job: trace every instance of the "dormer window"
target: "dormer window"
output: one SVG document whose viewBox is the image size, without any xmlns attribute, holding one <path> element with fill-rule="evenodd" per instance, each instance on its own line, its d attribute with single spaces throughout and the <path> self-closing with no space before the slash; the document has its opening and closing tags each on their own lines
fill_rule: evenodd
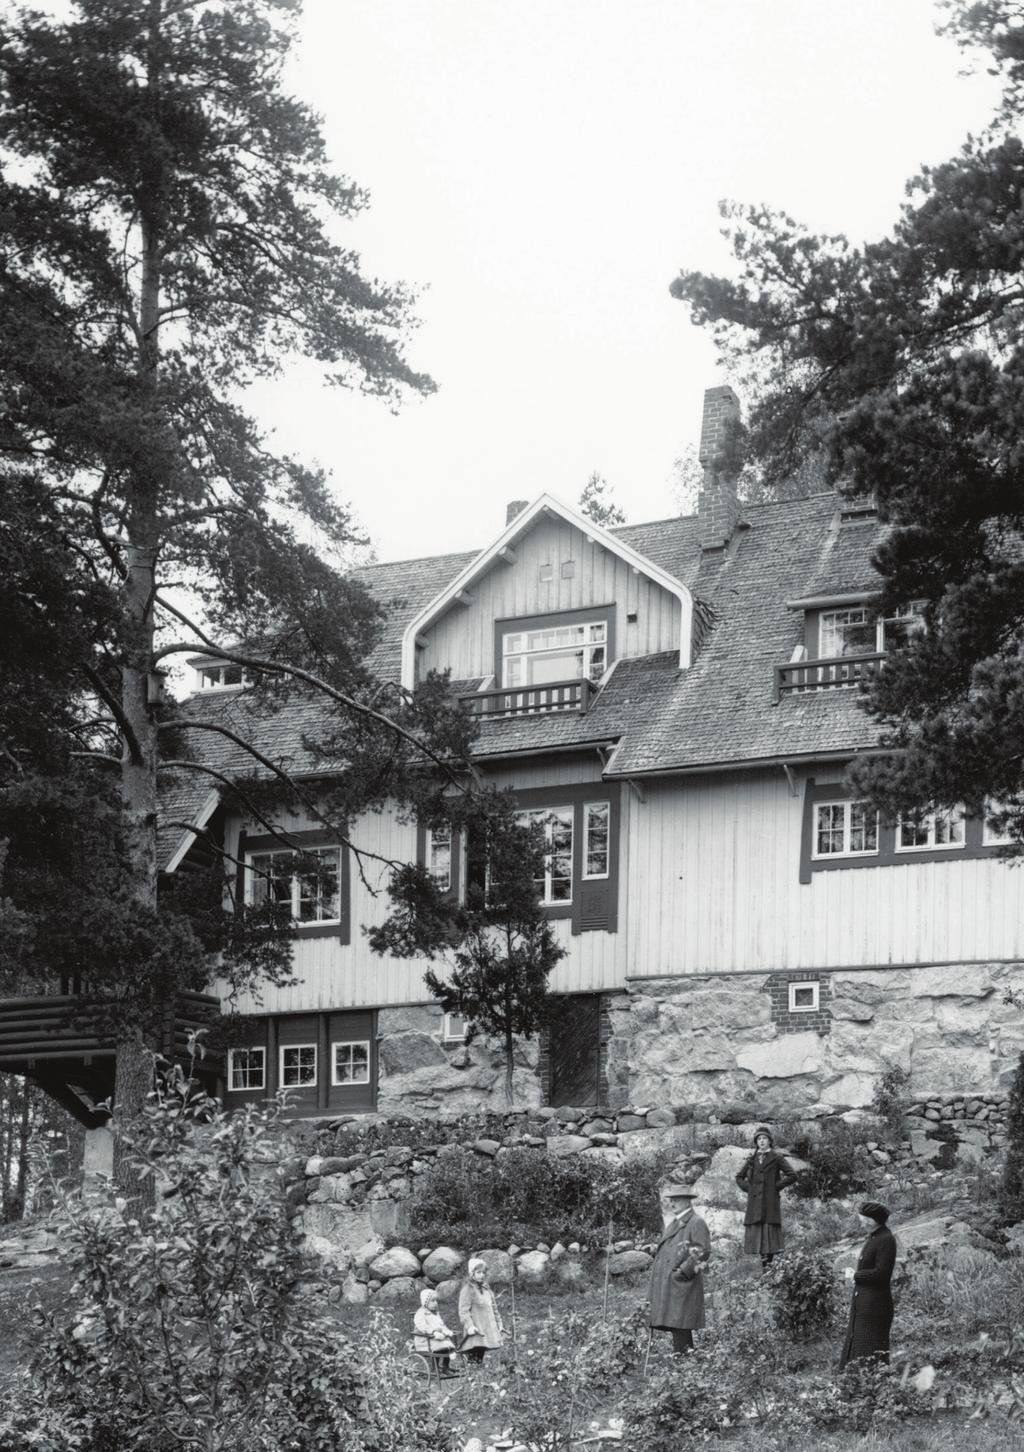
<svg viewBox="0 0 1024 1452">
<path fill-rule="evenodd" d="M 924 629 L 923 602 L 915 602 L 898 608 L 889 616 L 881 617 L 864 605 L 820 611 L 817 654 L 822 660 L 881 652 L 905 645 L 913 635 Z"/>
<path fill-rule="evenodd" d="M 215 690 L 237 689 L 250 683 L 243 666 L 228 662 L 213 662 L 195 666 L 195 691 L 200 692 Z"/>
</svg>

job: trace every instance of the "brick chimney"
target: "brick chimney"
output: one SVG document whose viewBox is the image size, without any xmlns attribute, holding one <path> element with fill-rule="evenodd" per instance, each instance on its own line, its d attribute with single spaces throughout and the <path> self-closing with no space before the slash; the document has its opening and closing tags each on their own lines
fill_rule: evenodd
<svg viewBox="0 0 1024 1452">
<path fill-rule="evenodd" d="M 740 417 L 739 398 L 728 384 L 705 390 L 698 457 L 705 473 L 697 502 L 702 550 L 722 549 L 729 543 L 739 517 L 736 474 L 728 471 L 727 452 L 729 426 Z"/>
<path fill-rule="evenodd" d="M 524 509 L 528 508 L 529 500 L 512 500 L 507 503 L 506 512 L 506 528 Z"/>
</svg>

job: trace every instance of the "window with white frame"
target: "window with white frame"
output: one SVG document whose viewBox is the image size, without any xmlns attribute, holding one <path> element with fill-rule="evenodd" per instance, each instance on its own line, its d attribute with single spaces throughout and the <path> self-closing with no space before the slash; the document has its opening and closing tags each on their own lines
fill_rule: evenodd
<svg viewBox="0 0 1024 1452">
<path fill-rule="evenodd" d="M 895 851 L 899 852 L 928 850 L 941 850 L 961 848 L 965 846 L 965 819 L 962 805 L 929 813 L 915 819 L 899 820 L 896 831 Z"/>
<path fill-rule="evenodd" d="M 262 1047 L 228 1049 L 227 1089 L 235 1092 L 265 1089 L 266 1075 L 266 1050 Z"/>
<path fill-rule="evenodd" d="M 502 634 L 502 687 L 513 688 L 534 686 L 584 678 L 597 683 L 607 668 L 608 623 L 605 619 L 590 622 L 548 626 L 534 630 L 522 629 Z"/>
<path fill-rule="evenodd" d="M 340 921 L 340 848 L 324 847 L 304 851 L 301 855 L 291 851 L 258 852 L 249 855 L 249 903 L 255 907 L 270 903 L 281 905 L 298 924 L 336 923 Z"/>
<path fill-rule="evenodd" d="M 216 690 L 234 689 L 249 683 L 247 675 L 242 665 L 226 662 L 195 667 L 196 689 L 201 692 Z"/>
<path fill-rule="evenodd" d="M 462 1014 L 454 1012 L 448 1012 L 443 1015 L 443 1037 L 446 1042 L 461 1042 L 465 1040 L 468 1026 L 465 1018 Z"/>
<path fill-rule="evenodd" d="M 541 829 L 545 848 L 542 876 L 536 879 L 538 896 L 543 905 L 566 904 L 572 902 L 573 807 L 567 806 L 526 811 L 519 814 L 520 820 L 535 825 Z"/>
<path fill-rule="evenodd" d="M 317 1049 L 315 1044 L 280 1046 L 280 1084 L 282 1088 L 293 1088 L 314 1087 L 317 1082 Z"/>
<path fill-rule="evenodd" d="M 814 1012 L 819 1009 L 820 1001 L 820 984 L 818 980 L 790 982 L 788 988 L 788 1001 L 789 1011 L 793 1013 Z"/>
<path fill-rule="evenodd" d="M 607 878 L 609 874 L 610 848 L 610 802 L 598 802 L 585 804 L 583 810 L 583 875 L 585 879 Z"/>
<path fill-rule="evenodd" d="M 840 800 L 816 803 L 814 809 L 814 829 L 812 855 L 817 859 L 827 858 L 875 855 L 878 851 L 878 814 L 861 801 Z"/>
<path fill-rule="evenodd" d="M 1016 841 L 1007 828 L 999 829 L 989 820 L 992 816 L 1010 809 L 1017 810 L 1019 804 L 996 801 L 985 801 L 983 813 L 982 846 L 1004 846 L 1013 845 Z"/>
<path fill-rule="evenodd" d="M 819 657 L 823 659 L 875 653 L 904 645 L 915 634 L 924 629 L 924 602 L 917 601 L 898 607 L 888 616 L 880 617 L 865 605 L 822 611 L 819 618 Z"/>
<path fill-rule="evenodd" d="M 440 892 L 448 892 L 452 887 L 452 833 L 450 823 L 427 831 L 427 866 L 430 874 Z"/>
<path fill-rule="evenodd" d="M 370 1083 L 370 1041 L 346 1041 L 332 1043 L 332 1086 L 339 1086 Z"/>
</svg>

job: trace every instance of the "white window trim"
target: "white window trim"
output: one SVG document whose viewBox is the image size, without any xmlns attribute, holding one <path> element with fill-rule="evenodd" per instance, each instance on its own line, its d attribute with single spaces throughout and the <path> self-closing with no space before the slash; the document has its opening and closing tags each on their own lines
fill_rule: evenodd
<svg viewBox="0 0 1024 1452">
<path fill-rule="evenodd" d="M 798 980 L 789 982 L 788 989 L 788 1008 L 790 1013 L 808 1013 L 820 1011 L 820 980 Z M 809 1005 L 797 1005 L 795 1001 L 797 989 L 805 991 L 809 989 L 813 992 L 813 1002 Z"/>
<path fill-rule="evenodd" d="M 255 1092 L 266 1088 L 266 1047 L 261 1045 L 251 1045 L 239 1049 L 229 1048 L 227 1059 L 227 1092 L 243 1093 L 248 1092 Z M 260 1083 L 235 1086 L 233 1082 L 234 1055 L 239 1052 L 251 1054 L 258 1053 L 262 1056 L 262 1067 Z"/>
<path fill-rule="evenodd" d="M 279 1045 L 279 1069 L 278 1084 L 283 1089 L 308 1090 L 317 1088 L 319 1077 L 318 1052 L 316 1043 L 293 1043 Z M 309 1082 L 300 1084 L 285 1084 L 284 1057 L 286 1051 L 302 1050 L 311 1048 L 313 1052 L 313 1077 Z"/>
<path fill-rule="evenodd" d="M 1016 839 L 1009 835 L 1001 835 L 989 826 L 989 815 L 997 811 L 1005 810 L 1004 804 L 993 801 L 985 801 L 982 816 L 982 846 L 1000 847 L 1015 845 Z"/>
<path fill-rule="evenodd" d="M 924 601 L 914 601 L 905 607 L 899 607 L 907 613 L 902 615 L 898 613 L 887 616 L 878 616 L 875 620 L 875 653 L 884 653 L 888 648 L 886 641 L 886 626 L 907 619 L 919 619 L 924 629 L 923 611 Z M 819 612 L 818 628 L 819 650 L 819 659 L 843 659 L 847 657 L 825 654 L 820 648 L 821 637 L 824 631 L 825 617 L 840 614 L 848 614 L 858 611 L 868 616 L 872 613 L 868 605 L 836 606 Z M 871 624 L 868 618 L 863 624 Z"/>
<path fill-rule="evenodd" d="M 464 1015 L 448 1012 L 442 1014 L 442 1038 L 445 1043 L 465 1042 L 467 1028 Z M 453 1017 L 463 1018 L 463 1030 L 456 1034 L 451 1031 L 451 1021 Z"/>
<path fill-rule="evenodd" d="M 606 880 L 610 877 L 611 855 L 611 833 L 612 817 L 610 801 L 596 801 L 583 803 L 583 836 L 581 864 L 582 868 L 582 879 L 587 881 Z M 593 808 L 606 808 L 607 816 L 606 868 L 603 873 L 590 873 L 587 869 L 589 854 L 590 813 Z"/>
<path fill-rule="evenodd" d="M 344 1040 L 331 1042 L 331 1086 L 345 1088 L 370 1084 L 372 1071 L 371 1045 L 369 1040 Z M 336 1050 L 340 1047 L 366 1047 L 366 1079 L 358 1079 L 342 1080 L 337 1077 L 337 1067 Z"/>
<path fill-rule="evenodd" d="M 525 637 L 532 633 L 539 633 L 541 629 L 553 629 L 564 628 L 559 626 L 539 627 L 531 632 L 529 625 L 501 632 L 501 689 L 513 692 L 541 690 L 555 682 L 509 684 L 506 679 L 508 662 L 513 660 L 528 661 L 531 656 L 538 657 L 578 649 L 582 657 L 582 670 L 579 679 L 589 680 L 595 684 L 604 678 L 610 666 L 609 653 L 609 621 L 607 617 L 596 617 L 586 621 L 574 621 L 564 627 L 583 630 L 584 636 L 578 646 L 552 647 L 546 650 L 532 650 L 524 649 L 514 652 L 506 651 L 506 640 L 516 635 Z M 596 648 L 604 651 L 605 664 L 600 676 L 595 679 L 592 672 L 592 653 Z M 599 642 L 587 639 L 587 633 L 595 626 L 603 626 L 604 636 Z M 559 679 L 570 680 L 576 677 L 565 677 Z"/>
<path fill-rule="evenodd" d="M 296 929 L 300 932 L 306 929 L 334 926 L 342 924 L 342 863 L 340 846 L 328 843 L 306 850 L 306 854 L 337 852 L 337 876 L 338 916 L 330 918 L 299 919 L 300 889 L 299 874 L 291 872 L 291 916 Z M 246 852 L 246 904 L 253 906 L 256 874 L 254 859 L 279 853 L 294 856 L 303 854 L 283 847 L 273 847 Z"/>
<path fill-rule="evenodd" d="M 447 882 L 442 886 L 431 870 L 431 859 L 435 834 L 433 829 L 427 829 L 425 847 L 426 866 L 441 892 L 450 894 L 455 886 L 453 878 L 455 832 L 449 826 L 448 833 L 448 865 Z"/>
<path fill-rule="evenodd" d="M 202 666 L 193 667 L 195 678 L 192 694 L 207 696 L 212 694 L 242 690 L 250 686 L 253 682 L 243 666 L 241 681 L 230 683 L 223 683 L 216 685 L 208 685 L 204 683 L 204 672 L 217 669 L 222 671 L 234 667 L 235 663 L 231 662 L 224 662 L 218 665 L 215 661 Z"/>
<path fill-rule="evenodd" d="M 573 875 L 575 841 L 570 842 L 570 875 L 569 879 L 570 895 L 564 898 L 554 899 L 551 895 L 552 884 L 551 863 L 554 853 L 550 850 L 544 852 L 544 890 L 540 900 L 541 906 L 559 908 L 573 905 L 575 885 Z M 569 804 L 561 804 L 549 807 L 526 808 L 517 814 L 521 819 L 530 819 L 542 816 L 552 817 L 561 813 L 569 813 L 570 834 L 574 837 L 575 831 L 575 815 L 573 807 Z M 551 821 L 543 823 L 546 834 L 550 833 Z M 546 840 L 550 849 L 550 835 L 546 835 Z"/>
<path fill-rule="evenodd" d="M 879 855 L 880 827 L 877 811 L 875 815 L 876 831 L 876 843 L 875 848 L 852 850 L 848 846 L 851 835 L 851 808 L 858 803 L 847 799 L 838 798 L 833 800 L 815 801 L 812 822 L 812 859 L 816 861 L 832 861 L 850 858 L 874 857 Z M 823 853 L 818 850 L 818 812 L 824 808 L 830 808 L 840 806 L 844 807 L 843 832 L 844 847 L 841 852 Z"/>
<path fill-rule="evenodd" d="M 963 851 L 966 847 L 966 828 L 967 816 L 962 803 L 952 810 L 958 813 L 961 830 L 961 840 L 956 842 L 936 843 L 935 838 L 935 821 L 936 813 L 930 812 L 925 815 L 921 824 L 927 826 L 928 840 L 926 844 L 911 844 L 905 845 L 901 843 L 902 819 L 897 820 L 894 838 L 894 850 L 896 854 L 903 854 L 923 852 L 939 853 Z"/>
</svg>

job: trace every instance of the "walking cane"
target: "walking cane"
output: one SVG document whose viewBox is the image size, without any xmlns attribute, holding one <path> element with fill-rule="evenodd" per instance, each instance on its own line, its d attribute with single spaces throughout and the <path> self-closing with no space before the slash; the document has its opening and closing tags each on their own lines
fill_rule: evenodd
<svg viewBox="0 0 1024 1452">
<path fill-rule="evenodd" d="M 513 1362 L 515 1371 L 518 1372 L 517 1328 L 516 1311 L 515 1280 L 516 1267 L 514 1258 L 511 1262 L 510 1273 L 511 1307 L 512 1337 Z"/>
<path fill-rule="evenodd" d="M 649 1331 L 647 1345 L 644 1358 L 642 1374 L 642 1379 L 646 1379 L 653 1336 L 653 1326 L 649 1326 Z"/>
</svg>

